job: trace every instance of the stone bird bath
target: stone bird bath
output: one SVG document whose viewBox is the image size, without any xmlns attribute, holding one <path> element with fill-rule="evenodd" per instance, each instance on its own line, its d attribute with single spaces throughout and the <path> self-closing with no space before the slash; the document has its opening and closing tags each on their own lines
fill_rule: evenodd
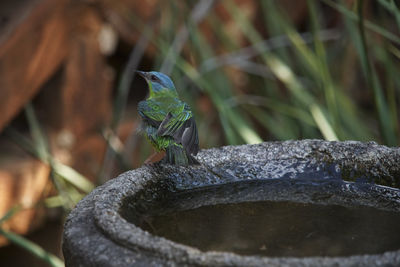
<svg viewBox="0 0 400 267">
<path fill-rule="evenodd" d="M 256 145 L 230 146 L 200 151 L 197 158 L 203 165 L 186 167 L 161 165 L 147 166 L 127 172 L 97 188 L 82 200 L 70 214 L 65 224 L 63 247 L 66 266 L 378 266 L 398 266 L 400 262 L 400 190 L 400 149 L 381 146 L 373 142 L 365 143 L 351 141 L 341 142 L 329 142 L 317 140 L 269 142 Z"/>
</svg>

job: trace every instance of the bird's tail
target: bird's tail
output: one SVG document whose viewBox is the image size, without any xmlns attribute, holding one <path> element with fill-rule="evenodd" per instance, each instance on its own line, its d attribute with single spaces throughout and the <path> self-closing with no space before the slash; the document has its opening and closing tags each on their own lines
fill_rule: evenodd
<svg viewBox="0 0 400 267">
<path fill-rule="evenodd" d="M 163 160 L 164 163 L 176 165 L 183 165 L 200 164 L 195 158 L 186 152 L 184 148 L 180 145 L 176 144 L 170 144 L 166 149 L 166 155 L 164 159 Z"/>
</svg>

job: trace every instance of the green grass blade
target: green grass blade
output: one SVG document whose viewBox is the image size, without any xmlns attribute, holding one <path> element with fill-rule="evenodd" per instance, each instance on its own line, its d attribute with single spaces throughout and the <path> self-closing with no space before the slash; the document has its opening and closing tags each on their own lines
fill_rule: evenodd
<svg viewBox="0 0 400 267">
<path fill-rule="evenodd" d="M 27 103 L 25 107 L 25 111 L 30 130 L 33 140 L 33 142 L 37 156 L 41 159 L 45 161 L 47 161 L 48 152 L 48 145 L 46 139 L 34 112 L 34 110 L 31 103 Z"/>
<path fill-rule="evenodd" d="M 388 11 L 393 14 L 396 20 L 398 28 L 400 29 L 400 10 L 396 5 L 395 1 L 393 0 L 378 0 L 379 4 L 382 6 Z"/>
<path fill-rule="evenodd" d="M 85 177 L 72 168 L 66 165 L 59 162 L 51 156 L 48 152 L 43 150 L 40 153 L 36 148 L 37 146 L 33 145 L 33 142 L 9 126 L 6 130 L 6 134 L 16 143 L 24 149 L 43 162 L 50 165 L 53 170 L 55 174 L 60 176 L 84 192 L 88 193 L 96 186 Z"/>
<path fill-rule="evenodd" d="M 338 141 L 338 138 L 333 130 L 326 117 L 323 113 L 322 111 L 317 105 L 313 104 L 310 108 L 311 113 L 321 132 L 325 139 L 329 141 Z"/>
<path fill-rule="evenodd" d="M 47 208 L 55 208 L 65 206 L 65 203 L 64 198 L 59 195 L 57 195 L 55 196 L 46 198 L 43 202 Z M 85 195 L 84 194 L 76 193 L 69 194 L 69 195 L 74 203 L 78 203 Z"/>
<path fill-rule="evenodd" d="M 361 40 L 361 48 L 360 55 L 364 58 L 366 73 L 366 78 L 369 85 L 373 90 L 377 112 L 381 126 L 381 131 L 385 140 L 386 144 L 394 147 L 397 143 L 396 137 L 392 123 L 391 115 L 388 108 L 384 95 L 375 70 L 370 61 L 368 48 L 365 34 L 363 12 L 363 0 L 358 0 L 358 4 L 357 9 L 359 18 L 358 23 Z"/>
<path fill-rule="evenodd" d="M 61 267 L 65 266 L 62 260 L 56 256 L 46 251 L 42 248 L 36 244 L 23 237 L 12 232 L 8 231 L 5 230 L 0 227 L 0 235 L 2 235 L 10 241 L 31 253 L 42 260 L 54 267 Z"/>
<path fill-rule="evenodd" d="M 0 227 L 1 225 L 1 224 L 8 220 L 13 216 L 19 211 L 21 210 L 21 206 L 19 205 L 17 205 L 13 207 L 4 214 L 3 217 L 0 218 Z"/>
<path fill-rule="evenodd" d="M 277 57 L 270 53 L 266 52 L 262 54 L 262 56 L 265 62 L 277 78 L 282 81 L 300 103 L 306 107 L 310 107 L 311 105 L 315 105 L 314 110 L 319 110 L 321 109 L 312 95 L 306 90 L 293 72 L 290 67 L 289 67 Z M 260 42 L 262 39 L 260 35 L 233 3 L 229 1 L 226 6 L 228 10 L 238 23 L 242 31 L 252 43 Z M 289 37 L 295 45 L 298 50 L 304 55 L 304 59 L 308 62 L 310 69 L 315 70 L 314 61 L 314 57 L 302 42 L 301 38 L 298 38 L 298 34 L 291 30 L 285 26 L 287 31 L 291 34 Z M 325 124 L 319 123 L 322 121 L 316 121 L 316 123 L 322 133 L 326 133 L 327 129 Z M 329 135 L 329 137 L 337 136 L 330 125 L 327 120 L 325 122 L 329 124 L 330 129 L 333 133 L 333 136 Z M 314 119 L 321 118 L 313 116 Z"/>
<path fill-rule="evenodd" d="M 193 82 L 211 94 L 214 94 L 212 98 L 214 100 L 220 116 L 226 116 L 227 122 L 224 117 L 221 121 L 227 134 L 227 138 L 232 142 L 237 142 L 230 124 L 238 126 L 236 130 L 246 143 L 253 144 L 262 142 L 262 140 L 259 136 L 238 113 L 231 109 L 227 110 L 228 105 L 224 101 L 221 97 L 215 95 L 215 88 L 209 85 L 205 80 L 201 79 L 201 76 L 196 69 L 187 62 L 181 59 L 180 59 L 177 65 Z"/>
<path fill-rule="evenodd" d="M 93 190 L 94 186 L 94 184 L 88 180 L 88 179 L 72 168 L 66 165 L 55 160 L 54 160 L 52 164 L 52 166 L 55 172 L 62 177 L 62 178 L 81 190 L 86 193 L 88 193 Z"/>
<path fill-rule="evenodd" d="M 400 43 L 400 37 L 395 34 L 376 24 L 375 24 L 368 20 L 365 20 L 364 25 L 365 23 L 365 28 L 366 28 L 378 34 L 399 45 Z M 339 12 L 346 16 L 348 18 L 354 21 L 358 22 L 359 18 L 357 14 L 350 10 L 349 10 L 344 6 L 332 0 L 320 0 L 329 6 L 335 9 Z"/>
<path fill-rule="evenodd" d="M 184 45 L 189 36 L 189 30 L 187 26 L 183 25 L 178 31 L 173 42 L 170 47 L 165 58 L 164 62 L 160 68 L 160 72 L 170 75 L 177 58 L 183 48 Z M 196 2 L 197 3 L 191 12 L 189 16 L 189 23 L 191 28 L 194 28 L 204 17 L 212 7 L 215 0 L 204 0 Z"/>
<path fill-rule="evenodd" d="M 336 132 L 340 132 L 341 128 L 339 124 L 339 114 L 337 102 L 337 97 L 335 91 L 337 91 L 335 84 L 333 82 L 328 65 L 326 53 L 325 48 L 323 44 L 319 38 L 318 33 L 320 30 L 317 14 L 317 8 L 314 0 L 307 0 L 307 4 L 309 11 L 311 23 L 312 32 L 314 37 L 314 43 L 316 54 L 316 59 L 319 71 L 318 70 L 318 75 L 322 82 L 326 101 L 329 112 L 332 118 L 334 128 Z"/>
<path fill-rule="evenodd" d="M 249 95 L 242 95 L 233 98 L 229 100 L 229 104 L 234 106 L 239 105 L 264 107 L 272 110 L 276 114 L 281 114 L 285 116 L 290 117 L 303 123 L 307 124 L 316 128 L 316 124 L 311 115 L 306 111 L 300 108 L 291 105 L 286 103 L 278 102 L 274 99 L 270 99 L 266 97 L 261 96 Z M 263 112 L 258 113 L 253 113 L 254 117 L 256 117 Z M 260 109 L 257 110 L 260 111 Z"/>
</svg>

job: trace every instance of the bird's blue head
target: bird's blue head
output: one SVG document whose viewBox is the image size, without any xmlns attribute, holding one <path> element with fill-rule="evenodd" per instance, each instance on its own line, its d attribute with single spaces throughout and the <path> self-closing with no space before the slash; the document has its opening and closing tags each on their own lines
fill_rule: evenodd
<svg viewBox="0 0 400 267">
<path fill-rule="evenodd" d="M 149 72 L 137 71 L 137 73 L 143 77 L 146 81 L 149 87 L 150 95 L 150 97 L 155 96 L 158 94 L 163 93 L 170 93 L 177 94 L 176 89 L 173 82 L 172 81 L 168 76 L 160 72 L 153 71 Z"/>
</svg>

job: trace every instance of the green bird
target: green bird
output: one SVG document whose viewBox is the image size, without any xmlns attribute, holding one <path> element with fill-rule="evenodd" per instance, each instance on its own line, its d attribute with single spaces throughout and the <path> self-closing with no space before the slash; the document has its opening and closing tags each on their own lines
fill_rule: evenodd
<svg viewBox="0 0 400 267">
<path fill-rule="evenodd" d="M 146 80 L 149 90 L 149 97 L 145 100 L 138 103 L 138 111 L 143 120 L 145 128 L 144 129 L 147 138 L 157 151 L 165 151 L 167 156 L 162 160 L 166 163 L 178 165 L 198 164 L 198 161 L 192 156 L 198 153 L 199 147 L 198 132 L 193 114 L 188 104 L 180 100 L 176 89 L 171 79 L 166 75 L 162 73 L 153 71 L 148 72 L 136 71 Z"/>
</svg>

